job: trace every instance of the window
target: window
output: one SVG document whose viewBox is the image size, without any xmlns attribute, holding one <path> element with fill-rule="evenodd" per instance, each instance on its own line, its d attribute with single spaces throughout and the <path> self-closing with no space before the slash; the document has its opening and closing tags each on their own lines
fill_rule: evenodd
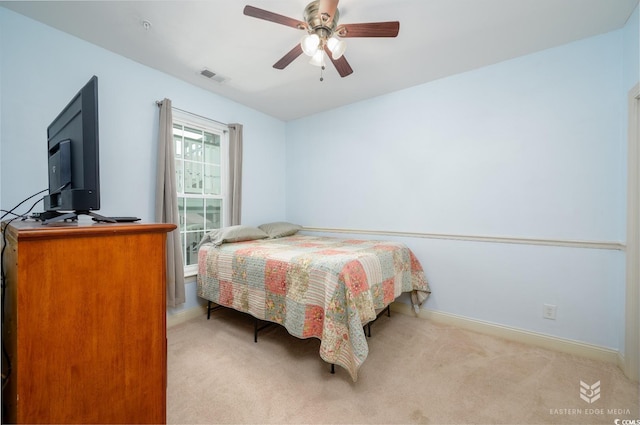
<svg viewBox="0 0 640 425">
<path fill-rule="evenodd" d="M 176 181 L 180 222 L 179 228 L 181 237 L 185 274 L 197 271 L 197 246 L 206 232 L 223 227 L 226 222 L 225 211 L 227 204 L 226 178 L 228 167 L 227 145 L 228 129 L 223 125 L 173 109 L 173 136 L 175 148 L 175 157 Z"/>
</svg>

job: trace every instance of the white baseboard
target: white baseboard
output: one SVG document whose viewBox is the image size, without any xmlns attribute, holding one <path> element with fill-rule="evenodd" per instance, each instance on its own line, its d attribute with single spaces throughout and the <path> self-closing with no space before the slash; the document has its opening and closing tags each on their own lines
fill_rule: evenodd
<svg viewBox="0 0 640 425">
<path fill-rule="evenodd" d="M 169 328 L 185 322 L 201 315 L 206 314 L 206 306 L 196 306 L 191 308 L 183 310 L 175 314 L 167 315 L 166 322 L 166 327 Z"/>
<path fill-rule="evenodd" d="M 432 321 L 472 331 L 534 346 L 615 364 L 622 369 L 624 365 L 624 356 L 616 350 L 585 343 L 524 330 L 473 319 L 448 313 L 420 309 L 417 315 L 410 305 L 399 302 L 391 303 L 391 311 Z M 197 306 L 167 316 L 167 329 L 202 315 L 206 314 L 206 306 Z"/>
<path fill-rule="evenodd" d="M 391 311 L 403 314 L 430 320 L 468 330 L 534 346 L 615 364 L 621 367 L 624 363 L 624 359 L 618 351 L 607 348 L 581 342 L 533 332 L 469 318 L 448 313 L 420 309 L 417 315 L 412 306 L 404 303 L 396 302 L 391 305 Z"/>
</svg>

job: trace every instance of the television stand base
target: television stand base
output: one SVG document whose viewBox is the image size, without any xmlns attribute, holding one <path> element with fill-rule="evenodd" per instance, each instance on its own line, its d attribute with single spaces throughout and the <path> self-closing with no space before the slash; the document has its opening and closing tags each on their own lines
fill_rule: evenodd
<svg viewBox="0 0 640 425">
<path fill-rule="evenodd" d="M 92 217 L 95 221 L 102 222 L 108 222 L 115 223 L 116 220 L 106 217 L 100 215 L 94 212 L 90 211 L 81 211 L 77 210 L 73 212 L 62 213 L 53 211 L 44 212 L 40 214 L 37 219 L 42 221 L 42 224 L 45 225 L 57 222 L 65 221 L 69 220 L 73 221 L 77 221 L 79 215 L 87 215 Z"/>
</svg>

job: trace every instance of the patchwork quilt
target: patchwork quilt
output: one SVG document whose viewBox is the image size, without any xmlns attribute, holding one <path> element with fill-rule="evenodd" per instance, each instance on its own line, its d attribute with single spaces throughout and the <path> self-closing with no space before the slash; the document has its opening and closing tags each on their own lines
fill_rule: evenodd
<svg viewBox="0 0 640 425">
<path fill-rule="evenodd" d="M 199 269 L 197 279 L 197 296 L 218 304 L 248 313 L 259 319 L 280 324 L 292 335 L 301 338 L 315 337 L 321 340 L 320 357 L 327 362 L 339 365 L 347 370 L 355 382 L 358 369 L 368 355 L 368 347 L 363 326 L 376 318 L 376 312 L 390 304 L 403 292 L 419 292 L 422 300 L 431 292 L 421 265 L 408 247 L 399 242 L 343 239 L 295 234 L 288 237 L 231 243 L 218 246 L 203 244 L 199 251 Z"/>
</svg>

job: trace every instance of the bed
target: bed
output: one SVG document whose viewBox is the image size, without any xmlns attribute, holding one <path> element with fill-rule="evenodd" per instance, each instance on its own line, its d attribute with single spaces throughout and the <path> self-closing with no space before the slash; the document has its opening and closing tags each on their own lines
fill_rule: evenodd
<svg viewBox="0 0 640 425">
<path fill-rule="evenodd" d="M 410 292 L 413 303 L 421 303 L 428 297 L 430 290 L 421 265 L 409 248 L 399 242 L 345 239 L 298 234 L 299 226 L 283 223 L 271 223 L 255 228 L 244 226 L 231 226 L 231 230 L 241 230 L 241 237 L 236 231 L 231 238 L 214 231 L 202 240 L 198 253 L 197 295 L 205 300 L 249 314 L 260 320 L 281 324 L 292 335 L 299 338 L 315 337 L 320 340 L 320 357 L 331 365 L 336 364 L 347 370 L 353 380 L 357 380 L 358 369 L 368 356 L 368 346 L 363 326 L 376 319 L 378 313 L 404 292 Z"/>
</svg>

